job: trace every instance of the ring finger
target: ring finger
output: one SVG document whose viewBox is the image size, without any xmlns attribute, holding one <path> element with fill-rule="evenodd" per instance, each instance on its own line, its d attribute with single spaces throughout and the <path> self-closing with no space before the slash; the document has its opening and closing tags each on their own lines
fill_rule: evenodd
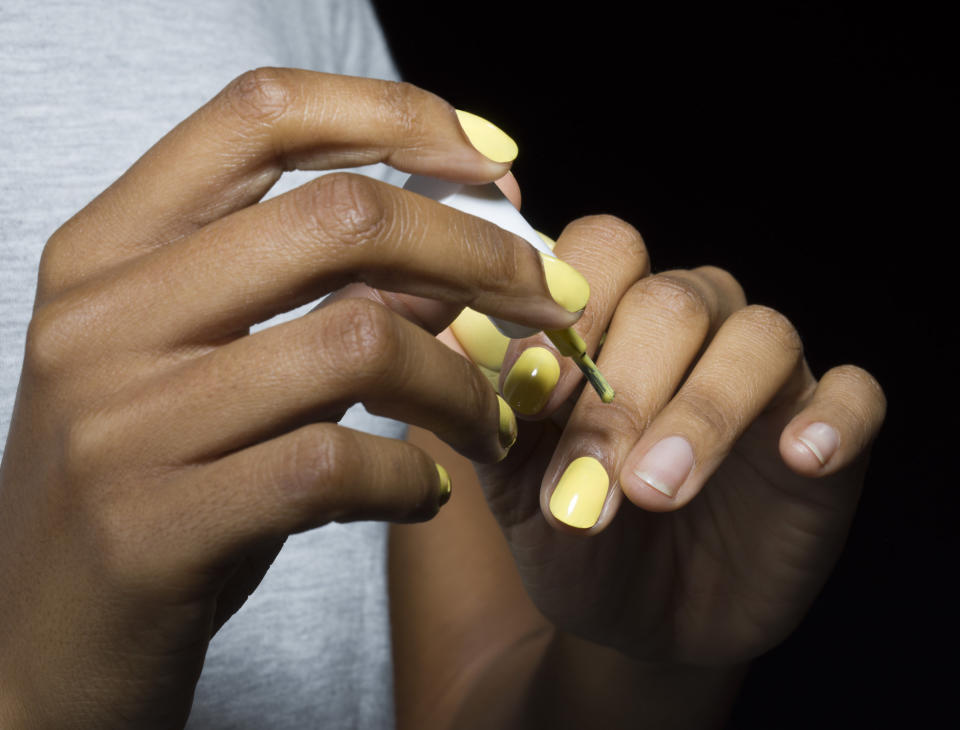
<svg viewBox="0 0 960 730">
<path fill-rule="evenodd" d="M 113 440 L 122 432 L 133 446 L 132 457 L 138 459 L 147 448 L 155 462 L 176 464 L 204 462 L 317 421 L 337 420 L 348 407 L 361 401 L 374 414 L 391 417 L 430 429 L 456 449 L 480 462 L 501 459 L 516 435 L 516 422 L 509 408 L 476 369 L 423 330 L 381 306 L 363 299 L 348 299 L 303 317 L 240 339 L 159 375 L 130 401 L 125 393 L 118 394 L 117 408 L 101 410 L 101 437 Z M 154 423 L 178 423 L 177 429 L 157 430 Z"/>
</svg>

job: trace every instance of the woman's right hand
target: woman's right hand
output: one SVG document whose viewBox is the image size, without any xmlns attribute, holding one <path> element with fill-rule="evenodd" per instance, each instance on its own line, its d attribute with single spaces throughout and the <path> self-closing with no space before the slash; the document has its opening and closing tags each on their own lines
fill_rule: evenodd
<svg viewBox="0 0 960 730">
<path fill-rule="evenodd" d="M 0 478 L 0 716 L 3 726 L 170 727 L 184 723 L 209 639 L 254 588 L 287 535 L 335 520 L 417 520 L 432 517 L 444 499 L 445 486 L 433 460 L 413 445 L 348 430 L 335 423 L 351 403 L 428 428 L 473 460 L 494 461 L 503 456 L 516 424 L 482 374 L 433 337 L 465 306 L 543 329 L 567 327 L 578 318 L 552 300 L 538 255 L 527 243 L 477 219 L 366 177 L 336 172 L 268 201 L 258 202 L 285 169 L 336 169 L 382 161 L 402 170 L 470 183 L 494 181 L 507 173 L 510 161 L 493 162 L 471 145 L 452 107 L 427 92 L 405 84 L 267 68 L 243 75 L 158 143 L 122 177 L 53 235 L 44 251 L 22 378 Z M 390 292 L 375 300 L 343 297 L 299 319 L 250 335 L 250 326 L 356 281 Z"/>
</svg>

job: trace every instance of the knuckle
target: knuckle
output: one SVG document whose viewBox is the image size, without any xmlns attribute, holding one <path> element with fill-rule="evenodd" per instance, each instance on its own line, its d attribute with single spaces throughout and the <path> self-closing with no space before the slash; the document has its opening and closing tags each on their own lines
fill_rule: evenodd
<svg viewBox="0 0 960 730">
<path fill-rule="evenodd" d="M 95 484 L 99 481 L 97 477 L 104 461 L 115 447 L 117 434 L 109 427 L 109 419 L 98 413 L 88 413 L 77 416 L 65 427 L 63 460 L 69 483 L 78 485 Z"/>
<path fill-rule="evenodd" d="M 665 273 L 649 277 L 641 281 L 640 288 L 645 296 L 654 300 L 661 309 L 667 311 L 684 322 L 694 322 L 706 329 L 709 325 L 711 317 L 711 306 L 702 289 L 689 280 L 669 273 Z"/>
<path fill-rule="evenodd" d="M 294 94 L 282 69 L 267 67 L 260 67 L 243 73 L 229 84 L 223 93 L 228 109 L 244 122 L 256 124 L 266 124 L 277 121 L 290 108 Z"/>
<path fill-rule="evenodd" d="M 779 347 L 795 361 L 799 362 L 803 355 L 803 344 L 800 336 L 796 329 L 788 318 L 777 310 L 764 305 L 750 305 L 732 315 L 764 341 L 771 342 Z"/>
<path fill-rule="evenodd" d="M 388 209 L 376 183 L 369 178 L 351 173 L 331 173 L 300 189 L 299 194 L 291 197 L 294 208 L 291 214 L 313 237 L 346 247 L 360 246 L 378 238 L 387 224 Z"/>
<path fill-rule="evenodd" d="M 32 375 L 42 378 L 62 376 L 76 365 L 78 341 L 76 333 L 86 331 L 81 320 L 85 318 L 82 311 L 62 299 L 52 301 L 37 308 L 29 324 L 27 332 L 24 363 L 26 371 Z"/>
<path fill-rule="evenodd" d="M 422 135 L 426 127 L 424 113 L 425 92 L 417 86 L 408 82 L 384 81 L 380 88 L 380 104 L 385 111 L 390 125 L 406 139 L 411 139 L 415 140 Z"/>
<path fill-rule="evenodd" d="M 528 244 L 517 241 L 513 235 L 479 218 L 465 217 L 459 221 L 451 232 L 452 236 L 462 242 L 464 254 L 463 263 L 470 268 L 474 296 L 463 303 L 470 305 L 480 292 L 501 291 L 517 280 L 521 267 L 521 254 L 530 256 L 532 261 L 537 254 Z"/>
<path fill-rule="evenodd" d="M 65 224 L 49 238 L 43 249 L 38 270 L 38 291 L 44 292 L 57 291 L 63 287 L 70 277 L 70 272 L 73 267 L 74 258 L 71 253 L 71 237 L 64 232 Z"/>
<path fill-rule="evenodd" d="M 483 290 L 490 291 L 496 291 L 502 289 L 507 282 L 513 282 L 517 280 L 521 268 L 520 257 L 520 250 L 518 245 L 505 245 L 501 244 L 483 248 L 476 252 L 477 260 L 482 262 L 476 286 Z M 495 233 L 502 241 L 508 234 L 499 232 Z M 470 237 L 470 241 L 482 241 L 483 237 Z"/>
<path fill-rule="evenodd" d="M 651 397 L 644 398 L 641 396 L 636 399 L 624 398 L 616 398 L 608 404 L 603 404 L 593 409 L 598 431 L 613 435 L 615 440 L 623 434 L 632 434 L 639 438 L 649 427 L 656 415 L 656 409 Z"/>
<path fill-rule="evenodd" d="M 632 260 L 640 260 L 646 266 L 648 258 L 648 251 L 642 236 L 636 228 L 617 216 L 606 214 L 599 214 L 582 217 L 570 223 L 564 230 L 563 235 L 575 232 L 577 236 L 608 252 L 612 251 L 618 254 L 628 256 Z"/>
<path fill-rule="evenodd" d="M 271 465 L 275 472 L 268 476 L 268 482 L 274 485 L 283 504 L 294 510 L 313 509 L 319 506 L 325 495 L 336 496 L 344 485 L 344 481 L 349 468 L 345 462 L 349 457 L 349 449 L 345 447 L 346 432 L 332 424 L 312 424 L 301 429 L 295 433 L 277 460 Z"/>
<path fill-rule="evenodd" d="M 719 391 L 708 393 L 698 388 L 685 388 L 675 397 L 675 405 L 681 409 L 683 420 L 697 425 L 696 431 L 708 442 L 726 443 L 732 441 L 742 428 L 742 419 L 737 408 L 731 406 Z"/>
<path fill-rule="evenodd" d="M 366 390 L 373 386 L 382 386 L 391 380 L 390 375 L 398 369 L 398 363 L 402 355 L 402 343 L 395 318 L 386 308 L 368 300 L 356 298 L 339 301 L 331 307 L 320 333 L 322 351 L 332 358 L 334 370 L 348 375 L 357 388 Z"/>
</svg>

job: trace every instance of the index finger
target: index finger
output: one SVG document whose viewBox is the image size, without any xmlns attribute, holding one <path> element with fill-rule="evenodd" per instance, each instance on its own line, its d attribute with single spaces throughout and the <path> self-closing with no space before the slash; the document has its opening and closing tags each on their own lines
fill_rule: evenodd
<svg viewBox="0 0 960 730">
<path fill-rule="evenodd" d="M 409 84 L 290 69 L 262 68 L 244 74 L 163 138 L 109 188 L 55 233 L 45 253 L 43 270 L 45 289 L 64 285 L 190 233 L 230 213 L 257 202 L 287 169 L 317 170 L 350 167 L 383 162 L 401 170 L 470 183 L 488 182 L 504 175 L 517 149 L 509 138 L 483 119 L 457 112 L 441 98 Z M 471 144 L 468 132 L 476 139 L 475 129 L 493 141 L 483 149 L 499 160 L 489 159 Z"/>
</svg>

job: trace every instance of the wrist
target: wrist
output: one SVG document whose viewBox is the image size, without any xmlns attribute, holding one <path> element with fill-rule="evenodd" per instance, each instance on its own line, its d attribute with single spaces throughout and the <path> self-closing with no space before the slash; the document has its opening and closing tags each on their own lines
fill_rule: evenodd
<svg viewBox="0 0 960 730">
<path fill-rule="evenodd" d="M 698 728 L 724 727 L 749 665 L 743 664 L 709 667 L 633 659 L 613 648 L 592 643 L 565 632 L 557 631 L 546 649 L 530 681 L 525 704 L 524 726 L 535 719 L 540 722 L 548 717 L 553 728 L 594 726 L 634 728 L 640 719 L 648 727 Z"/>
</svg>

